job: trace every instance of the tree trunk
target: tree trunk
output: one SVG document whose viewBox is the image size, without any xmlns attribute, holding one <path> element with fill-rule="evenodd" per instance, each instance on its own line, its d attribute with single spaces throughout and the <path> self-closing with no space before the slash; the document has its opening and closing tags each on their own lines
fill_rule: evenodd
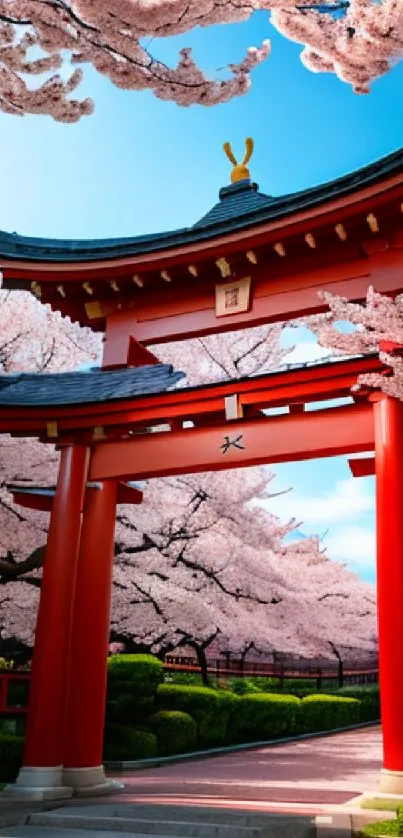
<svg viewBox="0 0 403 838">
<path fill-rule="evenodd" d="M 333 643 L 329 642 L 329 644 L 338 662 L 338 682 L 339 688 L 344 686 L 344 670 L 343 661 L 339 652 L 336 647 Z"/>
<path fill-rule="evenodd" d="M 203 684 L 205 686 L 209 685 L 208 671 L 207 666 L 207 661 L 204 647 L 197 644 L 192 644 L 194 649 L 196 653 L 197 661 L 199 666 Z"/>
</svg>

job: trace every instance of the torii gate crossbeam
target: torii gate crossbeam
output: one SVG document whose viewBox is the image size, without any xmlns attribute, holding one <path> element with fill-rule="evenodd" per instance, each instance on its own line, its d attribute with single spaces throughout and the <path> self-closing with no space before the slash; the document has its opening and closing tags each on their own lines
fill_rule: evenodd
<svg viewBox="0 0 403 838">
<path fill-rule="evenodd" d="M 374 443 L 372 407 L 369 403 L 301 413 L 222 423 L 208 427 L 185 429 L 179 431 L 158 433 L 125 441 L 111 442 L 97 447 L 92 455 L 90 467 L 90 479 L 95 481 L 122 477 L 127 480 L 144 479 L 175 474 L 214 471 L 249 466 L 329 457 L 372 450 Z"/>
</svg>

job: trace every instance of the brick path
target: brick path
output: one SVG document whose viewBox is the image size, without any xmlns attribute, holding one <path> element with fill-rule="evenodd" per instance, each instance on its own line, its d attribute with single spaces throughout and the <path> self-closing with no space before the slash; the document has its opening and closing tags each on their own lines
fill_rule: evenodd
<svg viewBox="0 0 403 838">
<path fill-rule="evenodd" d="M 249 808 L 255 810 L 302 812 L 311 814 L 324 812 L 328 805 L 344 803 L 364 791 L 376 791 L 381 767 L 381 727 L 372 727 L 367 729 L 242 752 L 137 771 L 123 777 L 126 787 L 124 795 L 111 799 L 123 802 L 122 798 L 132 802 L 178 803 Z"/>
</svg>

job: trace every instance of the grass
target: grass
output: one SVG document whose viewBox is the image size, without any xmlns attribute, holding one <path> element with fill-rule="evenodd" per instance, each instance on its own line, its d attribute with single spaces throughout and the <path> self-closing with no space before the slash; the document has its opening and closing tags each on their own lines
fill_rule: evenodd
<svg viewBox="0 0 403 838">
<path fill-rule="evenodd" d="M 366 827 L 362 827 L 360 831 L 355 833 L 358 838 L 376 838 L 379 836 L 399 836 L 399 825 L 397 820 L 388 820 L 386 821 L 381 821 L 367 825 Z"/>
<path fill-rule="evenodd" d="M 400 802 L 393 801 L 392 799 L 373 798 L 366 801 L 367 807 L 372 804 L 371 808 L 378 804 L 379 809 L 384 808 L 388 805 L 389 811 L 396 810 L 396 819 L 381 821 L 369 824 L 361 829 L 357 834 L 363 838 L 376 838 L 380 836 L 403 836 L 403 807 Z"/>
</svg>

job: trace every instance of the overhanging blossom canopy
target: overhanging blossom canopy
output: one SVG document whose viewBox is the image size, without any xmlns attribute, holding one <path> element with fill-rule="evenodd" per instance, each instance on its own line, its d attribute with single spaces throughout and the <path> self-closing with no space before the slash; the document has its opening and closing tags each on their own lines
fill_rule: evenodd
<svg viewBox="0 0 403 838">
<path fill-rule="evenodd" d="M 173 68 L 154 58 L 147 46 L 150 38 L 167 37 L 188 32 L 198 26 L 246 21 L 257 11 L 271 12 L 271 23 L 286 37 L 303 45 L 302 60 L 306 67 L 315 72 L 331 72 L 352 86 L 357 93 L 368 92 L 371 81 L 384 73 L 403 56 L 403 9 L 399 0 L 334 0 L 325 5 L 319 0 L 215 0 L 117 0 L 112 4 L 106 0 L 0 0 L 0 108 L 11 115 L 48 114 L 58 121 L 73 122 L 93 111 L 91 99 L 77 100 L 70 97 L 82 80 L 82 69 L 78 66 L 66 81 L 58 71 L 67 56 L 73 66 L 90 64 L 119 87 L 131 90 L 151 89 L 157 97 L 186 106 L 193 104 L 214 105 L 246 92 L 250 85 L 250 72 L 270 54 L 270 43 L 267 39 L 258 47 L 250 47 L 241 61 L 228 65 L 229 77 L 209 80 L 193 61 L 190 48 L 181 50 L 178 65 Z M 29 76 L 41 76 L 41 83 L 32 85 Z"/>
</svg>

